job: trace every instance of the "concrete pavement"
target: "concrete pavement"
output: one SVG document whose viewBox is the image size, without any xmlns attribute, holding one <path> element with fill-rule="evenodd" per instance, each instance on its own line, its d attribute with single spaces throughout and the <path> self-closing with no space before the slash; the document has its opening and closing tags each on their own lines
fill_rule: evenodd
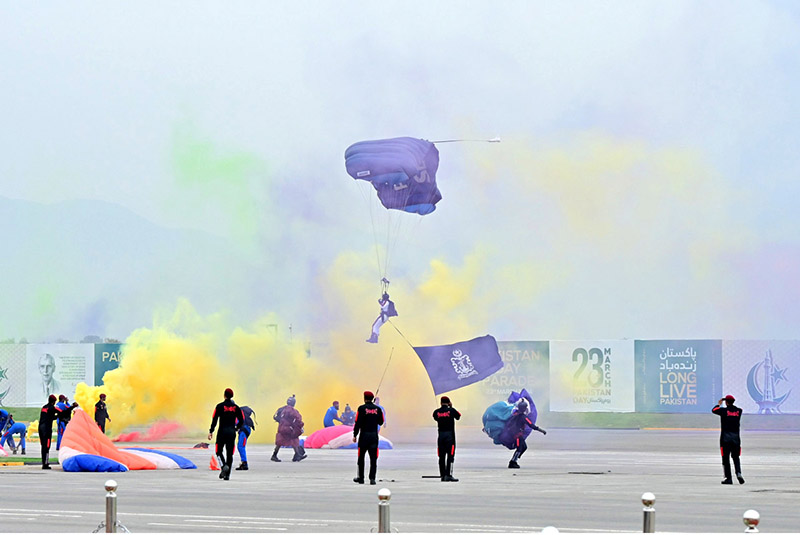
<svg viewBox="0 0 800 535">
<path fill-rule="evenodd" d="M 618 430 L 550 429 L 547 436 L 533 433 L 519 471 L 506 468 L 512 452 L 492 443 L 475 429 L 460 430 L 455 469 L 458 484 L 421 477 L 437 474 L 435 443 L 396 444 L 395 450 L 381 450 L 377 486 L 354 484 L 355 450 L 308 450 L 308 459 L 292 464 L 290 450 L 284 450 L 282 463 L 269 462 L 272 445 L 248 445 L 251 471 L 233 473 L 230 481 L 222 481 L 208 469 L 210 450 L 171 450 L 191 458 L 199 470 L 129 472 L 120 474 L 66 473 L 57 468 L 49 472 L 33 466 L 0 468 L 0 532 L 86 532 L 95 529 L 104 517 L 105 492 L 102 486 L 107 479 L 117 480 L 119 520 L 133 532 L 308 532 L 368 532 L 377 526 L 377 491 L 384 486 L 391 490 L 391 524 L 401 532 L 478 533 L 539 531 L 550 524 L 565 532 L 642 532 L 642 493 L 655 493 L 656 531 L 743 533 L 742 513 L 755 508 L 761 515 L 761 532 L 795 532 L 800 530 L 800 433 L 757 431 L 743 433 L 743 469 L 746 485 L 723 486 L 716 430 Z"/>
</svg>

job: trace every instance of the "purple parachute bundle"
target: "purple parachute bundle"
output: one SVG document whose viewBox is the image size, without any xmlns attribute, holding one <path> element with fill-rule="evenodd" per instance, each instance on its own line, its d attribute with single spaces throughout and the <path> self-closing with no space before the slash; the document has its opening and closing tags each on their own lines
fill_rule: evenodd
<svg viewBox="0 0 800 535">
<path fill-rule="evenodd" d="M 434 211 L 436 203 L 442 199 L 436 183 L 436 174 L 439 162 L 439 153 L 434 144 L 425 140 L 408 137 L 356 142 L 345 151 L 345 163 L 348 174 L 355 179 L 368 181 L 373 185 L 384 208 L 398 210 L 425 215 Z"/>
<path fill-rule="evenodd" d="M 500 401 L 488 407 L 483 416 L 483 431 L 492 439 L 494 443 L 512 449 L 516 448 L 516 439 L 520 436 L 527 439 L 533 429 L 525 425 L 521 425 L 521 420 L 526 418 L 535 424 L 538 414 L 535 404 L 528 391 L 524 389 L 520 392 L 512 392 L 507 401 Z M 520 404 L 524 400 L 527 406 L 524 410 L 520 410 Z"/>
</svg>

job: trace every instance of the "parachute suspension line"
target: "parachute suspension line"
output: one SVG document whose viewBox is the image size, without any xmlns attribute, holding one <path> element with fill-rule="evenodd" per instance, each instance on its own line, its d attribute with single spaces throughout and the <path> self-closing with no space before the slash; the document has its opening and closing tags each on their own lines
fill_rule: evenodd
<svg viewBox="0 0 800 535">
<path fill-rule="evenodd" d="M 392 326 L 398 333 L 408 344 L 413 350 L 415 348 L 414 347 L 411 343 L 394 324 L 390 319 L 387 319 L 387 322 L 392 325 Z"/>
<path fill-rule="evenodd" d="M 390 259 L 394 259 L 393 253 L 397 250 L 399 239 L 402 233 L 401 228 L 402 229 L 407 215 L 398 211 L 390 211 L 387 212 L 398 212 L 390 215 L 387 226 L 387 243 L 385 267 L 386 273 L 388 273 L 391 265 Z"/>
<path fill-rule="evenodd" d="M 370 201 L 370 215 L 372 224 L 374 243 L 379 276 L 384 277 L 386 273 L 387 252 L 385 250 L 383 262 L 381 262 L 379 238 L 378 237 L 378 226 L 375 221 L 375 201 Z"/>
<path fill-rule="evenodd" d="M 359 187 L 359 191 L 368 207 L 369 212 L 375 251 L 379 277 L 384 275 L 384 271 L 381 266 L 377 233 L 374 210 L 374 203 L 370 195 L 372 187 L 370 184 L 369 189 L 363 187 Z"/>
<path fill-rule="evenodd" d="M 393 222 L 391 218 L 395 216 L 392 214 L 392 210 L 387 210 L 386 240 L 385 249 L 385 253 L 383 271 L 381 275 L 385 279 L 388 272 L 390 264 L 390 251 Z"/>
<path fill-rule="evenodd" d="M 397 251 L 401 236 L 405 236 L 406 232 L 403 229 L 405 225 L 405 220 L 411 215 L 399 210 L 391 210 L 387 209 L 387 243 L 385 255 L 384 273 L 383 276 L 390 272 L 391 262 L 394 258 L 394 253 Z M 410 188 L 404 192 L 403 204 L 406 204 L 410 195 Z M 404 249 L 408 246 L 405 242 Z"/>
<path fill-rule="evenodd" d="M 498 143 L 502 141 L 499 137 L 495 137 L 490 139 L 457 139 L 443 140 L 431 141 L 431 143 L 442 143 L 463 142 L 479 142 Z"/>
<path fill-rule="evenodd" d="M 377 397 L 384 378 L 387 371 L 392 358 L 394 347 L 392 347 L 390 353 L 390 355 L 383 373 L 378 386 L 375 392 L 375 396 Z"/>
</svg>

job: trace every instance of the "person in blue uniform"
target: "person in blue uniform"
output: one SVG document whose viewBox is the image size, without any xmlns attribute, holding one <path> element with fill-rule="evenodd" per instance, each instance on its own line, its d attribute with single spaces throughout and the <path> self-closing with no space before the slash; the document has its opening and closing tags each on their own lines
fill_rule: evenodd
<svg viewBox="0 0 800 535">
<path fill-rule="evenodd" d="M 345 408 L 341 415 L 341 420 L 343 425 L 354 426 L 356 413 L 351 408 L 349 404 L 346 404 Z"/>
<path fill-rule="evenodd" d="M 14 454 L 17 454 L 17 448 L 14 444 L 12 437 L 15 434 L 19 434 L 19 445 L 21 448 L 21 454 L 26 455 L 26 442 L 27 426 L 20 422 L 15 422 L 13 419 L 13 415 L 9 414 L 8 418 L 7 427 L 0 440 L 0 447 L 2 447 L 6 444 L 7 440 Z"/>
<path fill-rule="evenodd" d="M 8 412 L 9 411 L 3 410 L 5 409 L 0 409 L 0 433 L 2 433 L 3 432 L 8 421 L 10 416 Z"/>
<path fill-rule="evenodd" d="M 333 401 L 332 405 L 326 412 L 323 422 L 324 427 L 331 427 L 335 425 L 334 421 L 340 421 L 338 422 L 343 423 L 342 419 L 338 416 L 339 406 L 339 401 Z"/>
<path fill-rule="evenodd" d="M 61 442 L 67 425 L 71 419 L 72 411 L 78 406 L 77 401 L 70 405 L 68 399 L 65 395 L 61 394 L 59 397 L 59 402 L 55 405 L 58 410 L 57 437 L 57 446 L 56 450 L 59 451 Z"/>
<path fill-rule="evenodd" d="M 241 409 L 244 416 L 244 422 L 238 432 L 238 440 L 237 447 L 240 457 L 240 465 L 235 470 L 249 470 L 247 458 L 246 447 L 247 441 L 252 431 L 255 427 L 255 422 L 253 417 L 256 413 L 248 406 L 242 406 Z"/>
<path fill-rule="evenodd" d="M 5 432 L 7 425 L 9 425 L 10 418 L 10 414 L 5 410 L 0 408 L 0 437 Z M 9 446 L 12 450 L 16 448 L 15 443 L 12 436 L 10 437 L 8 442 Z"/>
</svg>

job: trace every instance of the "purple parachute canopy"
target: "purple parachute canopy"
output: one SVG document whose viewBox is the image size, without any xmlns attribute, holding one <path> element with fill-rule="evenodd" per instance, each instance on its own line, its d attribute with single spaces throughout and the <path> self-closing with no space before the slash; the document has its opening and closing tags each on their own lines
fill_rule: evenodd
<svg viewBox="0 0 800 535">
<path fill-rule="evenodd" d="M 345 163 L 348 174 L 355 179 L 369 181 L 375 189 L 380 200 L 384 207 L 424 215 L 434 212 L 436 203 L 442 198 L 436 184 L 436 173 L 439 162 L 439 154 L 434 144 L 425 140 L 407 137 L 358 142 L 348 147 L 345 153 Z"/>
</svg>

